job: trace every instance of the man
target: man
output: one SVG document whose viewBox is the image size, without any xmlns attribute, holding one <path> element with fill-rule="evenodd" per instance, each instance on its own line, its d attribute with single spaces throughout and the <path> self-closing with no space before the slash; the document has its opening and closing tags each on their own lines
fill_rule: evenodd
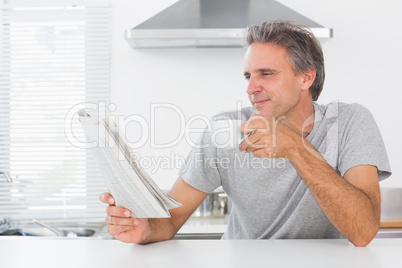
<svg viewBox="0 0 402 268">
<path fill-rule="evenodd" d="M 206 146 L 202 148 L 193 148 L 188 158 L 187 165 L 183 167 L 170 195 L 183 203 L 182 207 L 171 210 L 171 219 L 132 219 L 128 210 L 113 206 L 114 200 L 108 193 L 101 194 L 100 200 L 108 204 L 107 215 L 108 232 L 123 242 L 146 243 L 171 239 L 208 194 L 221 185 L 233 202 L 228 227 L 222 239 L 317 238 L 346 238 L 356 246 L 365 246 L 374 238 L 379 228 L 380 214 L 380 198 L 379 181 L 388 177 L 391 173 L 383 141 L 372 115 L 363 107 L 357 104 L 334 103 L 329 105 L 319 105 L 315 102 L 322 91 L 325 74 L 323 56 L 320 44 L 307 28 L 290 22 L 275 21 L 248 28 L 247 34 L 248 48 L 245 57 L 245 77 L 248 81 L 247 93 L 254 108 L 243 108 L 240 112 L 226 112 L 217 116 L 248 121 L 242 127 L 242 132 L 249 136 L 240 145 L 238 150 L 227 150 Z M 216 159 L 227 158 L 231 164 L 227 167 L 199 163 L 215 157 Z M 210 133 L 205 132 L 200 141 L 207 145 L 211 138 Z"/>
</svg>

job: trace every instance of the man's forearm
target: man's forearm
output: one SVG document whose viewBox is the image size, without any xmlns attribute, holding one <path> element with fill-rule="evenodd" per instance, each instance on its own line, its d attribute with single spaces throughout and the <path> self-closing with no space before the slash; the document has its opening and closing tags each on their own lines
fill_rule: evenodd
<svg viewBox="0 0 402 268">
<path fill-rule="evenodd" d="M 149 220 L 148 218 L 149 226 L 149 232 L 148 234 L 140 244 L 145 244 L 167 240 L 168 240 L 174 237 L 174 236 L 178 230 L 175 228 L 171 218 L 150 218 Z"/>
<path fill-rule="evenodd" d="M 318 152 L 309 144 L 305 145 L 316 152 L 302 148 L 296 149 L 291 158 L 289 159 L 315 198 L 320 207 L 328 218 L 340 232 L 354 244 L 358 246 L 363 246 L 369 243 L 378 231 L 379 226 L 380 210 L 370 198 L 367 194 L 360 190 L 340 176 L 320 157 L 314 154 Z"/>
</svg>

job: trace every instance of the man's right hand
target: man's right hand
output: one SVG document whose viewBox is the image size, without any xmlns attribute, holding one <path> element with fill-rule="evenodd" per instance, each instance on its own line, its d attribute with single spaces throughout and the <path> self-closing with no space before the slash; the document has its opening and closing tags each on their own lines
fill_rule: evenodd
<svg viewBox="0 0 402 268">
<path fill-rule="evenodd" d="M 109 205 L 106 210 L 107 214 L 105 221 L 107 224 L 107 230 L 112 236 L 121 241 L 127 243 L 146 243 L 147 239 L 151 233 L 150 225 L 148 219 L 137 219 L 131 217 L 131 212 L 127 209 L 115 206 L 115 201 L 113 197 L 108 193 L 102 193 L 99 197 L 100 201 Z"/>
<path fill-rule="evenodd" d="M 187 184 L 182 178 L 178 178 L 170 193 L 170 196 L 181 202 L 183 206 L 170 210 L 171 217 L 169 218 L 135 219 L 131 217 L 131 213 L 129 210 L 115 206 L 115 201 L 111 195 L 107 193 L 102 193 L 99 197 L 100 201 L 109 205 L 106 210 L 107 216 L 105 220 L 107 224 L 107 231 L 118 240 L 128 243 L 136 243 L 143 244 L 171 239 L 205 198 L 207 194 Z"/>
</svg>

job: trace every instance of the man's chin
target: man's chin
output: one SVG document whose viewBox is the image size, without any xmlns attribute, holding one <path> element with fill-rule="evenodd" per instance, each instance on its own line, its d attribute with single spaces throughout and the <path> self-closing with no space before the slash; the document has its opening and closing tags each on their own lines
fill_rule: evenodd
<svg viewBox="0 0 402 268">
<path fill-rule="evenodd" d="M 256 109 L 256 114 L 266 117 L 270 117 L 274 116 L 274 113 L 272 111 L 268 111 L 264 109 Z"/>
</svg>

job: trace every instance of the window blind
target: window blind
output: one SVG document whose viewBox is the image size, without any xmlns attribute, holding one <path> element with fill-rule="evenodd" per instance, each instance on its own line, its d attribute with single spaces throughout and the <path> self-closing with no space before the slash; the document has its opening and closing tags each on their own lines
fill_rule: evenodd
<svg viewBox="0 0 402 268">
<path fill-rule="evenodd" d="M 9 183 L 4 175 L 0 175 L 0 218 L 8 218 L 12 221 L 29 221 L 33 219 L 40 219 L 49 222 L 64 222 L 82 220 L 89 222 L 103 220 L 105 216 L 105 207 L 98 199 L 99 193 L 106 190 L 98 167 L 87 150 L 74 146 L 66 133 L 71 133 L 70 126 L 74 138 L 81 141 L 86 140 L 76 117 L 66 123 L 74 109 L 90 103 L 94 105 L 100 102 L 108 102 L 110 89 L 111 43 L 111 14 L 109 1 L 96 2 L 82 1 L 39 1 L 5 0 L 1 3 L 0 14 L 0 170 L 9 175 L 13 181 Z"/>
</svg>

